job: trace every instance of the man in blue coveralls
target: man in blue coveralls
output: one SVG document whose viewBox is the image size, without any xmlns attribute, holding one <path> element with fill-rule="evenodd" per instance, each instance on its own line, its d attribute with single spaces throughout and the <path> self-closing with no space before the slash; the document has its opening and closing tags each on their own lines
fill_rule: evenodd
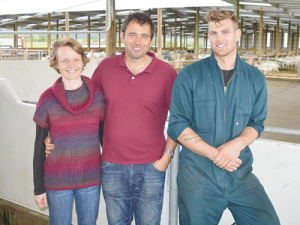
<svg viewBox="0 0 300 225">
<path fill-rule="evenodd" d="M 168 133 L 171 138 L 180 142 L 183 147 L 180 156 L 180 165 L 177 179 L 179 191 L 179 210 L 180 224 L 185 225 L 215 225 L 219 222 L 224 210 L 228 207 L 238 225 L 258 225 L 262 224 L 269 225 L 280 225 L 279 219 L 272 204 L 259 180 L 252 172 L 253 157 L 249 145 L 260 135 L 264 128 L 264 124 L 267 114 L 267 89 L 265 76 L 254 67 L 242 61 L 237 52 L 237 43 L 241 35 L 241 30 L 239 30 L 237 18 L 232 11 L 213 10 L 206 15 L 209 31 L 208 35 L 212 49 L 212 56 L 187 66 L 180 71 L 174 83 L 172 94 L 170 119 Z"/>
</svg>

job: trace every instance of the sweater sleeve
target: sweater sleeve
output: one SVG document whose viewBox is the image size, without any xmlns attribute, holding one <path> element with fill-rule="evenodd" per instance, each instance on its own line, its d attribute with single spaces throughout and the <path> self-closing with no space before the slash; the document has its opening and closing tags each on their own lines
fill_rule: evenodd
<svg viewBox="0 0 300 225">
<path fill-rule="evenodd" d="M 33 169 L 34 185 L 34 194 L 37 195 L 43 194 L 45 192 L 44 183 L 44 168 L 43 166 L 46 159 L 45 148 L 44 140 L 48 135 L 48 129 L 42 127 L 38 125 L 36 125 L 36 137 L 34 147 Z"/>
</svg>

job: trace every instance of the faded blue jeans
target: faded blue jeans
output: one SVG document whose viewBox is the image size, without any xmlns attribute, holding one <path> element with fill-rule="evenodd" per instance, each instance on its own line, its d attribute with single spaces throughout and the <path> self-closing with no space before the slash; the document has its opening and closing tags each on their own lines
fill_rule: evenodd
<svg viewBox="0 0 300 225">
<path fill-rule="evenodd" d="M 49 210 L 49 215 L 50 225 L 71 225 L 72 211 L 73 200 L 75 197 L 75 204 L 78 221 L 78 225 L 95 225 L 98 215 L 100 196 L 100 185 L 80 189 L 68 190 L 60 190 L 56 191 L 46 190 L 48 204 Z"/>
<path fill-rule="evenodd" d="M 156 225 L 160 224 L 164 192 L 165 172 L 157 170 L 152 163 L 136 165 L 124 165 L 111 163 L 103 161 L 101 163 L 101 177 L 104 197 L 106 204 L 107 217 L 109 225 L 130 225 L 134 216 L 136 225 Z"/>
</svg>

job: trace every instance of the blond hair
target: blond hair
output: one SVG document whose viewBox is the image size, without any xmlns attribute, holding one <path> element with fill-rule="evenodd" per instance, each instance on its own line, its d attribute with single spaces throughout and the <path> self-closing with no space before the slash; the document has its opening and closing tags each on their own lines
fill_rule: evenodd
<svg viewBox="0 0 300 225">
<path fill-rule="evenodd" d="M 233 23 L 235 31 L 236 30 L 238 29 L 238 20 L 236 16 L 233 11 L 227 10 L 213 10 L 209 12 L 208 12 L 205 17 L 206 20 L 209 24 L 210 22 L 221 23 L 219 22 L 226 19 L 230 19 Z"/>
<path fill-rule="evenodd" d="M 85 66 L 90 60 L 84 53 L 84 49 L 80 43 L 76 40 L 72 38 L 67 37 L 58 41 L 54 42 L 52 52 L 50 58 L 49 57 L 50 67 L 54 68 L 60 75 L 60 72 L 58 68 L 57 69 L 58 63 L 58 49 L 61 47 L 67 46 L 72 48 L 77 54 L 81 55 L 82 61 L 84 65 Z"/>
</svg>

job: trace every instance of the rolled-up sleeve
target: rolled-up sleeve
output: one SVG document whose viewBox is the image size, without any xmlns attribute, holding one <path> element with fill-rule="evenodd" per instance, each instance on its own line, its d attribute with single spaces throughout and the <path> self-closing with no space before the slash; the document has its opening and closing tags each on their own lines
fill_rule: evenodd
<svg viewBox="0 0 300 225">
<path fill-rule="evenodd" d="M 169 122 L 168 130 L 168 134 L 173 140 L 177 140 L 177 137 L 188 127 L 190 127 L 191 121 L 193 117 L 193 94 L 189 84 L 188 74 L 186 68 L 185 68 L 180 71 L 175 80 L 174 85 L 172 91 Z"/>
<path fill-rule="evenodd" d="M 257 92 L 255 100 L 250 117 L 249 121 L 247 125 L 248 126 L 254 128 L 258 133 L 258 137 L 260 136 L 264 129 L 264 121 L 265 121 L 267 117 L 268 103 L 268 99 L 266 79 L 264 75 L 262 75 L 262 79 L 260 83 L 261 84 L 257 90 Z"/>
</svg>

